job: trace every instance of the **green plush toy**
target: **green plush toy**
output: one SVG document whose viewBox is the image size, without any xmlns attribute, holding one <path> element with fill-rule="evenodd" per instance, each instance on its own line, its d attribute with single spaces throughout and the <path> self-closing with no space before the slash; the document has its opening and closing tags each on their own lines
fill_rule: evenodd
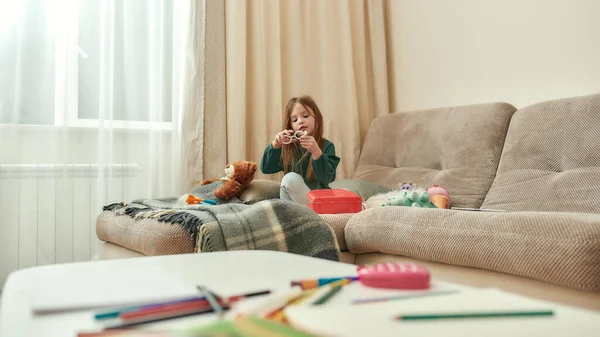
<svg viewBox="0 0 600 337">
<path fill-rule="evenodd" d="M 394 196 L 389 199 L 387 203 L 381 206 L 402 206 L 417 207 L 434 208 L 438 207 L 430 201 L 430 197 L 427 191 L 405 190 L 402 190 L 399 195 Z"/>
</svg>

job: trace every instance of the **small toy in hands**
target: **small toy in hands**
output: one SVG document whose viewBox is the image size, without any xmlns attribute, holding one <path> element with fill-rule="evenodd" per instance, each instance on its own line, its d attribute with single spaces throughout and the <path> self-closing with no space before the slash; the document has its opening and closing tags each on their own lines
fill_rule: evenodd
<svg viewBox="0 0 600 337">
<path fill-rule="evenodd" d="M 208 204 L 215 205 L 217 204 L 215 200 L 214 200 L 199 198 L 191 194 L 189 194 L 186 199 L 186 203 L 189 205 L 194 204 Z"/>
<path fill-rule="evenodd" d="M 284 144 L 289 144 L 293 142 L 293 139 L 300 140 L 301 137 L 307 135 L 307 132 L 303 130 L 299 130 L 295 132 L 291 135 L 292 136 L 286 135 L 282 136 L 281 142 Z"/>
<path fill-rule="evenodd" d="M 436 184 L 434 184 L 427 189 L 427 193 L 428 193 L 430 197 L 430 201 L 440 209 L 448 209 L 450 206 L 450 196 L 446 189 Z"/>
<path fill-rule="evenodd" d="M 364 285 L 377 288 L 396 289 L 421 290 L 430 288 L 430 273 L 424 266 L 412 263 L 394 262 L 384 262 L 366 266 L 360 266 L 357 268 L 359 280 Z"/>
</svg>

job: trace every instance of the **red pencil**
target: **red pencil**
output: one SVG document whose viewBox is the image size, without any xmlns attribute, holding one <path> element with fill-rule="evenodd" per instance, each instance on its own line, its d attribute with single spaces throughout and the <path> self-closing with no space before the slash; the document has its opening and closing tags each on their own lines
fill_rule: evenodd
<svg viewBox="0 0 600 337">
<path fill-rule="evenodd" d="M 207 298 L 200 298 L 196 300 L 190 300 L 183 302 L 178 302 L 155 306 L 142 308 L 136 310 L 121 312 L 118 317 L 118 321 L 112 324 L 108 324 L 104 329 L 114 329 L 137 326 L 137 325 L 151 323 L 169 319 L 214 312 L 214 311 Z M 258 296 L 271 293 L 270 289 L 269 290 L 237 295 L 226 298 L 215 295 L 217 303 L 227 311 L 231 304 L 249 297 Z"/>
<path fill-rule="evenodd" d="M 202 299 L 188 301 L 184 302 L 167 304 L 153 307 L 143 308 L 133 311 L 129 311 L 119 314 L 119 318 L 126 321 L 132 319 L 156 315 L 161 315 L 179 311 L 211 309 L 210 304 L 206 298 L 200 298 Z M 270 293 L 270 291 L 255 292 L 257 293 L 244 294 L 232 296 L 224 300 L 220 297 L 218 297 L 217 302 L 222 306 L 229 306 L 231 303 L 239 301 L 246 298 Z"/>
<path fill-rule="evenodd" d="M 114 323 L 109 323 L 103 328 L 106 330 L 110 330 L 128 328 L 140 325 L 178 318 L 194 315 L 209 313 L 212 313 L 214 310 L 210 307 L 206 308 L 194 308 L 178 310 L 174 310 L 169 312 L 155 313 L 154 314 L 131 318 L 125 320 L 119 319 L 119 321 Z"/>
<path fill-rule="evenodd" d="M 182 303 L 171 304 L 152 308 L 147 308 L 141 309 L 137 311 L 125 312 L 119 315 L 119 318 L 126 321 L 130 319 L 138 318 L 143 317 L 150 316 L 158 314 L 164 314 L 173 312 L 189 310 L 210 309 L 211 307 L 209 303 L 206 299 L 201 299 Z M 222 303 L 224 301 L 218 301 Z"/>
</svg>

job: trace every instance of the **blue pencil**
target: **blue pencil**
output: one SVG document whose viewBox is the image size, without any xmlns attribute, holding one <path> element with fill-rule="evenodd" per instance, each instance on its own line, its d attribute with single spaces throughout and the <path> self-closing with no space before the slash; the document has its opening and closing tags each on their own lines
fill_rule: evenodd
<svg viewBox="0 0 600 337">
<path fill-rule="evenodd" d="M 113 309 L 109 311 L 101 312 L 94 315 L 95 320 L 104 320 L 116 318 L 122 313 L 144 309 L 174 304 L 182 303 L 199 300 L 200 299 L 208 299 L 204 296 L 196 296 L 192 297 L 169 301 L 138 306 L 125 307 Z M 254 292 L 235 295 L 230 297 L 225 300 L 228 301 L 234 301 L 245 298 L 258 296 L 268 294 L 272 291 L 268 290 L 263 290 Z"/>
<path fill-rule="evenodd" d="M 358 280 L 358 276 L 348 276 L 344 277 L 321 278 L 315 279 L 308 279 L 293 281 L 291 282 L 291 286 L 300 286 L 303 290 L 310 289 L 328 284 L 339 281 L 344 279 L 348 279 L 350 281 L 354 281 Z"/>
<path fill-rule="evenodd" d="M 197 289 L 201 291 L 205 294 L 206 298 L 210 304 L 215 313 L 220 317 L 218 318 L 222 318 L 223 314 L 223 309 L 219 304 L 215 297 L 206 287 L 198 285 Z"/>
<path fill-rule="evenodd" d="M 126 307 L 115 309 L 108 311 L 95 314 L 94 317 L 97 320 L 101 320 L 110 319 L 118 317 L 122 313 L 132 311 L 136 311 L 142 309 L 157 307 L 165 305 L 181 303 L 203 299 L 206 297 L 202 296 L 197 296 L 195 297 L 191 297 L 178 300 L 157 303 L 145 305 Z"/>
</svg>

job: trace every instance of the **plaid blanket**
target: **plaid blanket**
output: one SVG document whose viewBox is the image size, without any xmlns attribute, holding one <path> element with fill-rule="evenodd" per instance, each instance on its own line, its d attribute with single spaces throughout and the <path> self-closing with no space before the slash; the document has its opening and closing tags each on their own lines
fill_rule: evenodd
<svg viewBox="0 0 600 337">
<path fill-rule="evenodd" d="M 234 250 L 275 250 L 331 260 L 339 261 L 339 247 L 334 233 L 330 226 L 326 224 L 322 218 L 307 206 L 278 199 L 272 199 L 259 202 L 250 205 L 241 203 L 227 203 L 215 205 L 182 205 L 179 198 L 163 198 L 161 199 L 138 199 L 129 204 L 119 203 L 105 206 L 104 210 L 110 210 L 119 215 L 127 215 L 138 219 L 153 218 L 160 222 L 173 223 L 183 226 L 188 232 L 196 246 L 196 252 L 208 252 Z"/>
</svg>

